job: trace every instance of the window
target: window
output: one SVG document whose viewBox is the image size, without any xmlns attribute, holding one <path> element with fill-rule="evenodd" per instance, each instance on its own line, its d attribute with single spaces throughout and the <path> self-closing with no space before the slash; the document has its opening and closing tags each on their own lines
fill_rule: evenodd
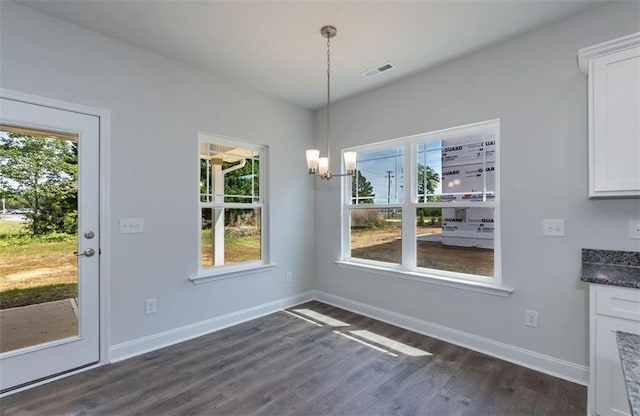
<svg viewBox="0 0 640 416">
<path fill-rule="evenodd" d="M 499 137 L 499 121 L 495 120 L 349 149 L 358 151 L 356 172 L 345 190 L 344 200 L 343 257 L 345 261 L 434 277 L 495 283 L 500 279 L 496 254 L 498 237 L 498 198 L 497 153 Z"/>
<path fill-rule="evenodd" d="M 220 271 L 231 271 L 266 264 L 265 235 L 266 202 L 264 181 L 266 168 L 266 147 L 201 134 L 199 146 L 199 163 L 200 257 L 199 265 L 201 273 L 213 270 Z"/>
</svg>

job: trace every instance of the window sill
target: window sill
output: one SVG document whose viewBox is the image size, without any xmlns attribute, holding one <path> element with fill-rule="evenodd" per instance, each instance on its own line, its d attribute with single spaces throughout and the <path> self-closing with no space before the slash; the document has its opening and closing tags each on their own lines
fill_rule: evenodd
<svg viewBox="0 0 640 416">
<path fill-rule="evenodd" d="M 467 281 L 444 277 L 403 270 L 396 270 L 378 266 L 346 261 L 336 261 L 336 264 L 340 267 L 361 271 L 370 272 L 388 277 L 397 278 L 418 282 L 454 288 L 502 297 L 508 297 L 513 293 L 513 289 L 502 286 L 481 282 L 471 281 Z"/>
<path fill-rule="evenodd" d="M 188 277 L 193 284 L 200 284 L 208 282 L 220 280 L 251 274 L 258 273 L 274 267 L 278 264 L 276 263 L 271 263 L 267 264 L 254 264 L 235 267 L 225 268 L 221 270 L 214 270 L 202 272 L 195 276 Z"/>
</svg>

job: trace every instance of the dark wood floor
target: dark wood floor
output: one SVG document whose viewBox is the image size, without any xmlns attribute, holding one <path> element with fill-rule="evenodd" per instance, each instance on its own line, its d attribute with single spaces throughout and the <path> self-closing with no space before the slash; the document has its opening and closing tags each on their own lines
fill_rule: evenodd
<svg viewBox="0 0 640 416">
<path fill-rule="evenodd" d="M 485 415 L 586 415 L 586 388 L 500 360 L 317 302 L 311 302 L 291 309 L 306 308 L 349 324 L 344 327 L 326 325 L 318 326 L 285 312 L 279 312 L 189 341 L 76 375 L 0 399 L 2 415 L 38 414 L 43 415 L 135 415 L 194 414 L 213 415 Z M 365 330 L 432 354 L 427 356 L 411 356 L 387 346 L 384 340 L 373 341 L 351 334 L 356 330 Z"/>
</svg>

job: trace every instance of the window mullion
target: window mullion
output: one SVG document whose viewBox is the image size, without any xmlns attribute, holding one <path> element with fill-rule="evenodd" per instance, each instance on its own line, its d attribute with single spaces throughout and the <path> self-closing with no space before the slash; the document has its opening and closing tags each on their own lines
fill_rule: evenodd
<svg viewBox="0 0 640 416">
<path fill-rule="evenodd" d="M 416 147 L 413 141 L 404 141 L 403 147 L 404 159 L 403 157 L 404 183 L 402 217 L 402 268 L 409 269 L 415 268 L 416 264 L 416 214 L 415 203 L 417 174 L 416 171 L 417 162 Z"/>
<path fill-rule="evenodd" d="M 350 209 L 351 203 L 353 202 L 352 197 L 352 182 L 355 178 L 354 177 L 346 177 L 342 184 L 342 199 L 341 224 L 341 258 L 346 259 L 350 258 L 351 246 L 351 232 Z M 357 182 L 358 171 L 356 167 L 355 177 Z M 356 199 L 355 201 L 357 205 L 357 183 L 356 186 Z"/>
<path fill-rule="evenodd" d="M 480 201 L 476 202 L 462 201 L 454 201 L 450 202 L 438 202 L 416 203 L 414 208 L 494 208 L 496 205 L 495 201 L 488 201 L 484 202 Z"/>
<path fill-rule="evenodd" d="M 485 202 L 487 201 L 487 177 L 488 171 L 487 173 L 486 153 L 487 151 L 486 146 L 486 142 L 487 140 L 483 138 L 482 149 L 483 149 L 482 156 L 482 201 Z"/>
<path fill-rule="evenodd" d="M 260 208 L 261 233 L 260 237 L 261 247 L 261 259 L 263 263 L 268 262 L 270 258 L 270 245 L 269 214 L 267 200 L 267 191 L 268 175 L 266 163 L 268 157 L 266 148 L 258 149 L 258 161 L 259 159 L 258 172 L 259 176 L 258 181 L 258 205 Z M 251 163 L 255 163 L 255 159 Z"/>
</svg>

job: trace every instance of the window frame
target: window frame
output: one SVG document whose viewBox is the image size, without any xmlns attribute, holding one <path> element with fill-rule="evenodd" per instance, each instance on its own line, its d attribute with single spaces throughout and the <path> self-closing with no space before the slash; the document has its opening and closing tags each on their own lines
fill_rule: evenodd
<svg viewBox="0 0 640 416">
<path fill-rule="evenodd" d="M 202 283 L 207 281 L 216 280 L 257 272 L 276 265 L 270 263 L 269 250 L 268 197 L 268 146 L 258 144 L 214 134 L 198 132 L 197 148 L 198 156 L 196 165 L 197 203 L 197 274 L 189 279 L 194 283 Z M 255 202 L 202 202 L 202 196 L 200 188 L 200 150 L 202 143 L 223 145 L 258 152 L 260 162 L 258 172 L 259 176 L 258 189 L 259 196 Z M 260 223 L 261 227 L 260 246 L 260 260 L 254 260 L 238 263 L 207 267 L 202 267 L 202 212 L 204 208 L 247 209 L 260 209 Z"/>
<path fill-rule="evenodd" d="M 404 181 L 403 198 L 401 203 L 390 203 L 356 204 L 352 203 L 352 191 L 351 178 L 342 184 L 341 259 L 338 264 L 352 268 L 361 268 L 378 273 L 388 271 L 388 275 L 415 280 L 425 280 L 456 287 L 469 287 L 473 290 L 484 287 L 488 288 L 487 293 L 497 294 L 504 296 L 510 294 L 512 289 L 502 288 L 501 251 L 500 190 L 500 119 L 489 120 L 395 139 L 347 148 L 341 151 L 367 152 L 395 147 L 403 147 L 403 169 L 405 173 Z M 433 140 L 443 140 L 478 131 L 491 131 L 495 133 L 495 197 L 489 201 L 417 202 L 418 152 L 418 145 Z M 417 267 L 417 243 L 416 239 L 417 209 L 422 208 L 452 208 L 485 207 L 494 209 L 494 276 L 483 276 L 421 267 Z M 351 257 L 351 208 L 376 208 L 381 209 L 395 207 L 402 209 L 402 264 L 395 264 Z"/>
</svg>

